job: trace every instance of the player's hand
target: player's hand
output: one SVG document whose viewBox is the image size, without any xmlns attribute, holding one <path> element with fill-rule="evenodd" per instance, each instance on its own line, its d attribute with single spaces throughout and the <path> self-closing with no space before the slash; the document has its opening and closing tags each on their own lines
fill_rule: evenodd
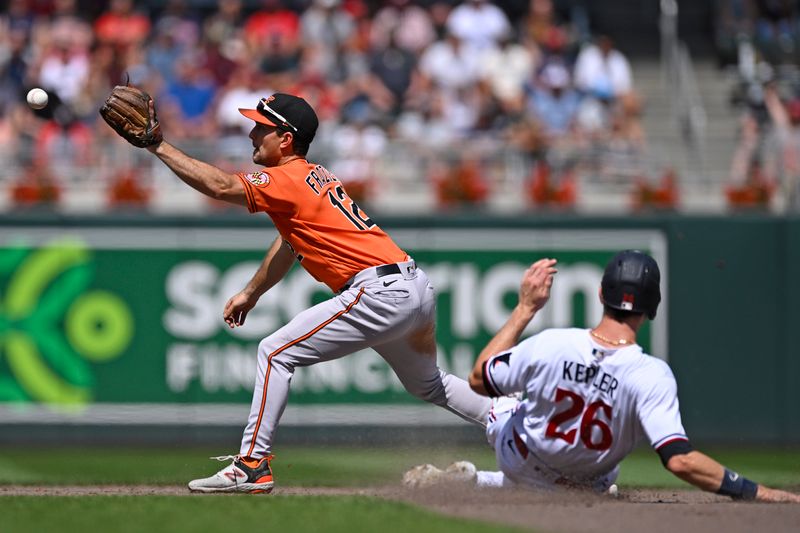
<svg viewBox="0 0 800 533">
<path fill-rule="evenodd" d="M 255 306 L 256 301 L 249 297 L 248 294 L 243 291 L 238 293 L 229 299 L 224 308 L 223 314 L 223 318 L 231 329 L 244 324 L 247 314 Z"/>
<path fill-rule="evenodd" d="M 800 495 L 776 489 L 769 488 L 759 484 L 756 497 L 756 501 L 783 503 L 800 503 Z"/>
<path fill-rule="evenodd" d="M 523 277 L 520 289 L 519 305 L 533 312 L 537 311 L 543 307 L 549 299 L 554 276 L 557 272 L 555 266 L 557 259 L 544 258 L 537 261 L 530 266 L 526 271 Z"/>
</svg>

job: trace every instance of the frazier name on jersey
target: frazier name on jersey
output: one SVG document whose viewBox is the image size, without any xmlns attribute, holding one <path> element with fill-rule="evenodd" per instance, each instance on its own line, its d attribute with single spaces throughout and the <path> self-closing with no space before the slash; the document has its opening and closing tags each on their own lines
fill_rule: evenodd
<svg viewBox="0 0 800 533">
<path fill-rule="evenodd" d="M 305 183 L 313 190 L 315 194 L 320 195 L 322 189 L 326 184 L 334 182 L 340 183 L 338 178 L 322 166 L 318 165 L 305 177 Z"/>
</svg>

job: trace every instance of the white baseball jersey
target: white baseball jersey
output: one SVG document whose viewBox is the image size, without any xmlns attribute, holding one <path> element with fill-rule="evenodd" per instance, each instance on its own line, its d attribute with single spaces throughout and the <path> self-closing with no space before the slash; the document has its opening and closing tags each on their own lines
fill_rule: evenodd
<svg viewBox="0 0 800 533">
<path fill-rule="evenodd" d="M 528 397 L 507 411 L 506 416 L 490 415 L 489 437 L 497 452 L 499 466 L 508 477 L 516 481 L 533 479 L 589 481 L 613 474 L 618 464 L 645 437 L 655 449 L 675 440 L 688 440 L 681 422 L 674 376 L 666 363 L 644 353 L 639 345 L 609 349 L 594 342 L 588 330 L 572 328 L 546 330 L 491 358 L 484 365 L 484 382 L 491 396 L 501 396 L 523 391 Z"/>
</svg>

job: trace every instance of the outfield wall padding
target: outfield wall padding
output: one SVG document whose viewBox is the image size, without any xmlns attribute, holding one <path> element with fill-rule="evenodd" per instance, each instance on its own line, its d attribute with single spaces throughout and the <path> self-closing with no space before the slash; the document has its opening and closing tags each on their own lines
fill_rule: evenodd
<svg viewBox="0 0 800 533">
<path fill-rule="evenodd" d="M 73 218 L 44 216 L 6 216 L 0 222 L 0 284 L 3 288 L 3 344 L 0 356 L 0 426 L 18 435 L 26 425 L 142 425 L 191 425 L 195 433 L 205 426 L 235 426 L 244 422 L 250 395 L 248 375 L 258 338 L 280 326 L 298 310 L 326 297 L 326 290 L 295 269 L 247 331 L 231 333 L 219 325 L 221 305 L 252 272 L 275 233 L 267 218 L 223 215 L 201 219 L 144 216 Z M 438 335 L 444 365 L 462 375 L 512 304 L 516 280 L 523 267 L 542 255 L 558 257 L 564 266 L 556 283 L 559 291 L 534 327 L 589 326 L 598 316 L 594 296 L 602 267 L 615 250 L 631 247 L 647 249 L 663 263 L 664 312 L 643 332 L 642 345 L 671 364 L 678 382 L 684 424 L 692 439 L 733 443 L 800 443 L 800 219 L 756 214 L 725 217 L 691 217 L 666 214 L 636 217 L 582 217 L 568 214 L 510 219 L 463 213 L 437 217 L 373 218 L 423 265 L 440 285 Z M 450 424 L 446 413 L 431 415 L 401 389 L 375 355 L 364 353 L 297 376 L 286 424 L 301 427 Z"/>
</svg>

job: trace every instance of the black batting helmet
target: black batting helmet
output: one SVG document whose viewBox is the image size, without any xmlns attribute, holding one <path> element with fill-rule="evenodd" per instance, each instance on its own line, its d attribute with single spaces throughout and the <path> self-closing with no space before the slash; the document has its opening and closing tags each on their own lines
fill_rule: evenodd
<svg viewBox="0 0 800 533">
<path fill-rule="evenodd" d="M 655 318 L 657 309 L 661 300 L 660 285 L 660 272 L 656 261 L 648 255 L 638 250 L 626 250 L 616 254 L 606 266 L 601 285 L 601 291 L 604 304 L 615 309 L 637 313 L 644 313 L 651 320 Z"/>
</svg>

